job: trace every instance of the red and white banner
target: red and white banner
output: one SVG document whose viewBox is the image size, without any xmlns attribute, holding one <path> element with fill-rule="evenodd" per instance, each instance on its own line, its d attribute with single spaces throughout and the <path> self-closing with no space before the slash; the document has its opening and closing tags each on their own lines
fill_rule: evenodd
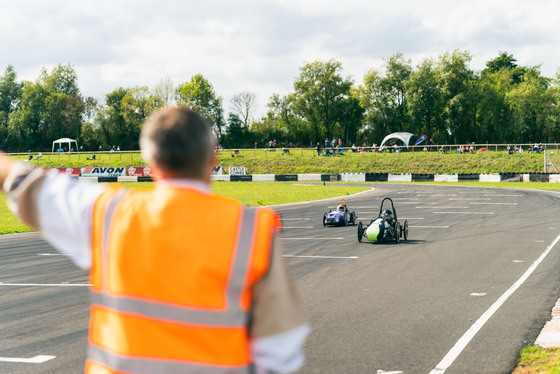
<svg viewBox="0 0 560 374">
<path fill-rule="evenodd" d="M 81 168 L 81 177 L 113 177 L 126 176 L 126 167 L 89 167 L 87 168 Z"/>
<path fill-rule="evenodd" d="M 45 169 L 45 172 L 49 173 L 53 173 L 64 174 L 71 177 L 80 177 L 81 173 L 81 169 L 79 168 L 51 168 L 49 169 Z"/>
<path fill-rule="evenodd" d="M 150 176 L 148 177 L 153 177 L 151 168 L 149 167 L 128 167 L 127 170 L 127 176 L 145 177 Z"/>
</svg>

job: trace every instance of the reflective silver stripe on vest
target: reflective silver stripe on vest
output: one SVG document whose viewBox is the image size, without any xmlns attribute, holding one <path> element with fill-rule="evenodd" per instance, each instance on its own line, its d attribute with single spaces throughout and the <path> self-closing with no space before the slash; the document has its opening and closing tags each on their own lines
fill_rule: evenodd
<svg viewBox="0 0 560 374">
<path fill-rule="evenodd" d="M 126 189 L 122 191 L 118 191 L 110 200 L 106 210 L 104 220 L 103 218 L 102 246 L 101 251 L 102 249 L 102 263 L 100 264 L 102 267 L 102 282 L 103 280 L 102 289 L 107 291 L 107 271 L 108 245 L 109 235 L 111 227 L 112 220 L 115 209 L 119 202 L 123 199 L 127 192 Z"/>
<path fill-rule="evenodd" d="M 249 312 L 241 309 L 241 295 L 249 266 L 255 229 L 256 208 L 244 208 L 233 260 L 226 291 L 226 308 L 222 310 L 204 310 L 182 306 L 176 306 L 140 299 L 123 296 L 115 296 L 108 293 L 107 280 L 107 270 L 108 248 L 112 219 L 116 208 L 127 191 L 114 196 L 108 204 L 105 214 L 102 247 L 103 288 L 101 292 L 91 290 L 92 303 L 104 306 L 125 313 L 133 313 L 152 318 L 168 320 L 173 322 L 189 324 L 204 325 L 211 327 L 244 327 L 248 326 Z M 247 373 L 252 371 L 250 367 L 232 368 L 224 368 L 211 365 L 199 365 L 174 361 L 139 359 L 119 356 L 100 348 L 89 345 L 90 358 L 117 370 L 133 371 L 139 373 L 161 373 L 165 372 L 182 373 Z"/>
<path fill-rule="evenodd" d="M 173 361 L 143 359 L 126 357 L 113 354 L 95 347 L 90 346 L 89 353 L 89 358 L 94 361 L 104 363 L 114 370 L 139 374 L 160 374 L 164 373 L 183 374 L 246 374 L 254 372 L 252 365 L 248 366 L 234 367 L 221 367 Z"/>
<path fill-rule="evenodd" d="M 159 319 L 188 324 L 207 325 L 218 327 L 242 327 L 247 326 L 249 315 L 240 309 L 236 310 L 231 309 L 224 311 L 202 310 L 179 306 L 168 305 L 120 296 L 116 296 L 108 295 L 103 293 L 91 292 L 91 302 L 115 310 L 125 313 L 140 313 L 144 316 Z"/>
</svg>

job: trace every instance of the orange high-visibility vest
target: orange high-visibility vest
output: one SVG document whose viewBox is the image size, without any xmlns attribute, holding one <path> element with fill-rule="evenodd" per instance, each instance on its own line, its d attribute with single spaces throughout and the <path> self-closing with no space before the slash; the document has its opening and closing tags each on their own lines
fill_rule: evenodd
<svg viewBox="0 0 560 374">
<path fill-rule="evenodd" d="M 263 208 L 243 208 L 239 202 L 192 188 L 160 186 L 150 189 L 125 190 L 113 187 L 107 189 L 94 204 L 92 219 L 92 263 L 90 274 L 92 300 L 89 333 L 89 351 L 85 373 L 248 373 L 252 371 L 248 332 L 253 285 L 265 275 L 269 267 L 273 235 L 280 229 L 280 217 L 271 210 Z"/>
</svg>

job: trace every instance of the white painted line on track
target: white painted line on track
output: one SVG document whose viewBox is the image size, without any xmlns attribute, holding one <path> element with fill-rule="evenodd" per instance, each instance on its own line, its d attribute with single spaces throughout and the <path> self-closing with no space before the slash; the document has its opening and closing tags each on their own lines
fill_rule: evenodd
<svg viewBox="0 0 560 374">
<path fill-rule="evenodd" d="M 0 362 L 4 362 L 25 363 L 34 363 L 36 364 L 43 363 L 50 360 L 55 358 L 57 356 L 43 355 L 39 355 L 31 358 L 16 358 L 0 357 Z"/>
<path fill-rule="evenodd" d="M 542 254 L 514 284 L 485 312 L 481 316 L 466 332 L 430 373 L 431 374 L 443 374 L 449 368 L 478 332 L 493 315 L 507 300 L 529 277 L 545 258 L 560 239 L 560 235 L 558 235 Z"/>
<path fill-rule="evenodd" d="M 314 226 L 283 226 L 282 229 L 310 229 L 314 228 Z"/>
<path fill-rule="evenodd" d="M 413 217 L 409 218 L 408 217 L 404 218 L 399 218 L 399 220 L 422 220 L 426 218 L 422 217 Z"/>
<path fill-rule="evenodd" d="M 511 194 L 484 194 L 483 196 L 501 197 L 522 197 L 525 195 Z"/>
<path fill-rule="evenodd" d="M 518 203 L 501 203 L 483 202 L 471 202 L 468 204 L 477 205 L 518 205 Z"/>
<path fill-rule="evenodd" d="M 409 228 L 442 228 L 447 229 L 451 226 L 417 226 L 409 225 Z"/>
<path fill-rule="evenodd" d="M 62 283 L 52 284 L 44 283 L 46 284 L 30 283 L 4 283 L 0 282 L 0 287 L 5 286 L 27 287 L 89 287 L 93 285 L 91 284 L 78 284 Z"/>
<path fill-rule="evenodd" d="M 76 254 L 70 253 L 66 254 L 56 253 L 41 253 L 37 255 L 40 256 L 59 256 L 72 257 L 76 256 Z"/>
<path fill-rule="evenodd" d="M 282 255 L 282 257 L 295 258 L 311 258 L 330 259 L 356 259 L 360 257 L 355 256 L 323 256 L 303 255 Z"/>
<path fill-rule="evenodd" d="M 486 293 L 471 293 L 470 296 L 475 296 L 479 297 L 481 296 L 485 296 L 488 294 Z"/>
<path fill-rule="evenodd" d="M 448 197 L 457 196 L 454 194 L 418 194 L 415 196 L 422 197 Z"/>
<path fill-rule="evenodd" d="M 487 198 L 451 198 L 448 200 L 455 201 L 472 201 L 477 200 L 482 201 L 482 200 L 486 201 L 490 201 L 493 199 Z"/>
<path fill-rule="evenodd" d="M 495 213 L 493 212 L 464 212 L 450 211 L 447 211 L 443 212 L 433 212 L 433 214 L 467 214 L 478 215 L 476 214 L 483 215 L 492 215 Z"/>
<path fill-rule="evenodd" d="M 293 238 L 284 238 L 280 237 L 279 239 L 284 240 L 343 240 L 346 238 L 342 237 L 327 238 L 321 237 L 303 237 L 297 238 L 299 237 Z"/>
<path fill-rule="evenodd" d="M 416 206 L 417 209 L 469 209 L 469 207 L 467 206 Z"/>
</svg>

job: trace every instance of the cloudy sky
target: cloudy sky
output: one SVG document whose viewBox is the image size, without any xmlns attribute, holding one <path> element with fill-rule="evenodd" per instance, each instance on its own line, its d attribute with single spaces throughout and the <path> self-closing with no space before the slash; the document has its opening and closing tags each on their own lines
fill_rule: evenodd
<svg viewBox="0 0 560 374">
<path fill-rule="evenodd" d="M 202 1 L 180 0 L 155 1 L 141 0 L 0 0 L 0 68 L 2 73 L 9 63 L 14 66 L 20 80 L 36 80 L 42 66 L 50 69 L 60 63 L 72 65 L 77 71 L 82 94 L 100 99 L 116 88 L 144 85 L 153 87 L 163 78 L 170 78 L 177 86 L 199 72 L 212 83 L 217 94 L 224 98 L 224 110 L 229 113 L 231 96 L 244 90 L 254 92 L 258 98 L 258 112 L 264 113 L 267 101 L 273 93 L 285 94 L 291 91 L 300 67 L 307 62 L 334 58 L 342 63 L 344 76 L 351 76 L 356 83 L 361 83 L 364 73 L 373 68 L 383 71 L 383 60 L 400 51 L 415 65 L 428 57 L 437 58 L 441 53 L 457 49 L 469 51 L 473 57 L 470 68 L 481 70 L 487 61 L 503 51 L 513 54 L 520 65 L 540 65 L 543 75 L 553 77 L 560 66 L 560 1 L 554 0 L 300 0 L 210 0 Z"/>
</svg>

